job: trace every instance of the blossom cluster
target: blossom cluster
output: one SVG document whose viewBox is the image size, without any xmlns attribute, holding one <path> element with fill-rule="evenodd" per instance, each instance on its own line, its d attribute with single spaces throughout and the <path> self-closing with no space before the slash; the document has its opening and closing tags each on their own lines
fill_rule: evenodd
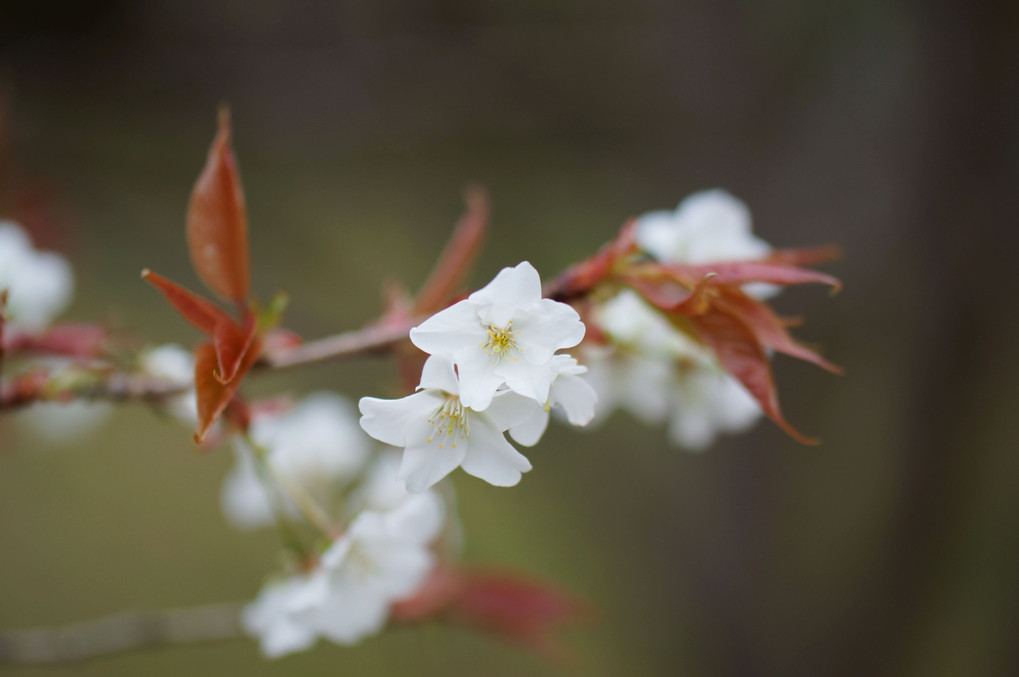
<svg viewBox="0 0 1019 677">
<path fill-rule="evenodd" d="M 496 486 L 514 486 L 532 464 L 506 440 L 504 433 L 523 446 L 534 446 L 543 434 L 551 407 L 560 406 L 574 425 L 586 425 L 594 415 L 595 393 L 588 384 L 577 377 L 586 371 L 570 356 L 556 351 L 578 345 L 586 332 L 577 312 L 569 305 L 542 298 L 539 274 L 527 261 L 512 268 L 504 268 L 488 285 L 410 330 L 410 342 L 430 355 L 424 365 L 418 391 L 397 401 L 363 397 L 359 404 L 362 428 L 379 441 L 405 449 L 399 475 L 411 493 L 423 492 L 457 467 Z"/>
</svg>

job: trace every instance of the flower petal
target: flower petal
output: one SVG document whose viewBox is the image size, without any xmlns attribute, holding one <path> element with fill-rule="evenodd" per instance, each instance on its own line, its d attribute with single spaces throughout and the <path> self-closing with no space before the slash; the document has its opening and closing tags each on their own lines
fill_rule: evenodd
<svg viewBox="0 0 1019 677">
<path fill-rule="evenodd" d="M 519 312 L 514 318 L 514 329 L 518 331 L 514 336 L 515 341 L 525 359 L 532 364 L 541 365 L 549 362 L 556 350 L 575 346 L 583 339 L 586 329 L 577 312 L 569 305 L 547 299 L 542 299 L 537 303 Z"/>
<path fill-rule="evenodd" d="M 454 367 L 453 361 L 449 355 L 431 355 L 423 365 L 419 388 L 434 389 L 440 390 L 453 395 L 458 395 L 460 387 Z"/>
<path fill-rule="evenodd" d="M 547 427 L 550 418 L 549 413 L 543 409 L 539 409 L 535 414 L 525 421 L 509 429 L 509 433 L 512 439 L 523 446 L 530 447 L 535 445 L 543 435 Z"/>
<path fill-rule="evenodd" d="M 479 347 L 456 356 L 456 361 L 459 377 L 459 397 L 463 405 L 477 411 L 482 411 L 488 408 L 497 390 L 503 383 L 503 378 L 494 367 L 500 362 L 493 362 L 493 358 Z"/>
<path fill-rule="evenodd" d="M 487 328 L 482 325 L 472 304 L 465 300 L 457 303 L 425 320 L 422 324 L 410 330 L 409 337 L 412 343 L 425 352 L 431 354 L 453 354 L 466 346 L 477 346 L 487 340 Z"/>
<path fill-rule="evenodd" d="M 585 425 L 593 419 L 597 400 L 597 396 L 591 385 L 584 379 L 576 375 L 560 374 L 550 388 L 550 399 L 552 404 L 561 406 L 565 412 L 569 421 L 572 425 L 581 426 Z"/>
<path fill-rule="evenodd" d="M 518 309 L 530 305 L 541 298 L 541 284 L 539 274 L 529 262 L 525 261 L 512 268 L 503 268 L 489 284 L 469 296 L 468 301 L 475 306 L 483 324 L 503 328 L 513 319 Z"/>
<path fill-rule="evenodd" d="M 437 438 L 430 442 L 408 446 L 404 452 L 398 478 L 404 482 L 408 493 L 421 493 L 435 484 L 459 466 L 468 450 L 469 445 L 467 440 L 457 445 L 443 444 L 441 449 Z M 472 438 L 469 443 L 474 442 L 472 429 Z"/>
<path fill-rule="evenodd" d="M 364 396 L 359 402 L 359 409 L 362 414 L 359 425 L 372 437 L 387 444 L 402 447 L 415 442 L 407 433 L 412 430 L 431 415 L 442 404 L 443 398 L 438 392 L 425 390 L 397 400 L 387 400 Z"/>
<path fill-rule="evenodd" d="M 521 473 L 530 470 L 532 466 L 526 457 L 521 454 L 504 438 L 503 434 L 485 420 L 478 417 L 477 422 L 472 428 L 469 449 L 461 464 L 464 471 L 495 486 L 514 486 L 520 481 Z"/>
<path fill-rule="evenodd" d="M 490 405 L 484 412 L 484 416 L 500 431 L 504 431 L 516 426 L 528 420 L 543 409 L 542 405 L 532 399 L 513 392 L 502 391 L 496 394 Z"/>
</svg>

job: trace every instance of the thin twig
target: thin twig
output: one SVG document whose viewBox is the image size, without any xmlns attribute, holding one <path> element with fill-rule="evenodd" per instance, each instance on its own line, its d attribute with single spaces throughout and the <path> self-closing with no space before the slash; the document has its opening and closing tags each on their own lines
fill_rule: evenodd
<svg viewBox="0 0 1019 677">
<path fill-rule="evenodd" d="M 15 631 L 0 631 L 0 664 L 34 664 L 78 662 L 94 658 L 152 647 L 219 641 L 240 637 L 243 633 L 240 622 L 241 603 L 223 603 L 187 608 L 122 613 L 59 628 L 45 628 Z"/>
<path fill-rule="evenodd" d="M 421 321 L 421 318 L 412 318 L 397 323 L 368 326 L 362 329 L 339 334 L 309 342 L 290 348 L 270 352 L 263 355 L 255 366 L 274 370 L 278 370 L 310 365 L 332 360 L 367 354 L 385 352 L 406 338 L 410 329 Z"/>
</svg>

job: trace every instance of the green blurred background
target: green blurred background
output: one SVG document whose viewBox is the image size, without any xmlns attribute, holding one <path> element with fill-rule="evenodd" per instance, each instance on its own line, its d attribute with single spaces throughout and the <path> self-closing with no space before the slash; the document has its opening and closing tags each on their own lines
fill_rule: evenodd
<svg viewBox="0 0 1019 677">
<path fill-rule="evenodd" d="M 596 249 L 630 215 L 673 206 L 691 191 L 722 185 L 749 203 L 759 235 L 778 247 L 840 242 L 847 256 L 829 267 L 847 286 L 835 299 L 820 289 L 793 289 L 777 300 L 780 310 L 809 320 L 798 333 L 848 369 L 842 379 L 780 357 L 775 364 L 784 407 L 794 425 L 825 440 L 817 449 L 799 446 L 767 422 L 698 456 L 668 446 L 664 432 L 618 417 L 593 434 L 555 428 L 530 456 L 536 468 L 512 491 L 457 475 L 469 562 L 498 564 L 557 582 L 598 607 L 599 621 L 567 632 L 577 660 L 564 666 L 468 631 L 434 626 L 394 630 L 348 650 L 329 645 L 277 662 L 264 661 L 250 641 L 149 651 L 62 669 L 11 670 L 8 674 L 153 675 L 201 674 L 614 675 L 1019 675 L 1019 449 L 1015 192 L 1019 154 L 1016 3 L 729 1 L 337 3 L 244 2 L 105 2 L 0 3 L 0 69 L 11 152 L 23 174 L 44 178 L 70 228 L 37 228 L 40 239 L 70 255 L 79 279 L 71 319 L 103 318 L 155 340 L 191 344 L 198 338 L 137 276 L 143 266 L 196 286 L 183 245 L 183 208 L 214 131 L 215 106 L 229 100 L 249 206 L 255 288 L 262 299 L 283 288 L 293 296 L 287 324 L 308 338 L 357 327 L 378 314 L 382 281 L 421 282 L 461 208 L 460 190 L 471 179 L 491 190 L 495 229 L 471 283 L 483 284 L 502 266 L 527 258 L 546 276 Z M 123 407 L 99 433 L 70 445 L 44 445 L 10 420 L 0 424 L 0 628 L 57 625 L 123 610 L 251 598 L 278 557 L 274 533 L 238 534 L 221 517 L 218 491 L 231 454 L 196 455 L 187 432 L 140 407 Z M 256 393 L 336 388 L 351 397 L 383 393 L 396 381 L 388 363 L 336 363 L 251 384 Z"/>
</svg>

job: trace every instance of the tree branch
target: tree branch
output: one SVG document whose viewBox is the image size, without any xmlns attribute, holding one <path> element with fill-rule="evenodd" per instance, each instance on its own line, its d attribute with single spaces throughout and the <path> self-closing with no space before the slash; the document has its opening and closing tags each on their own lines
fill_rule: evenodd
<svg viewBox="0 0 1019 677">
<path fill-rule="evenodd" d="M 221 603 L 188 608 L 124 613 L 59 628 L 45 628 L 15 631 L 0 631 L 0 664 L 26 664 L 71 663 L 146 648 L 232 639 L 244 635 L 240 624 L 241 603 Z"/>
</svg>

